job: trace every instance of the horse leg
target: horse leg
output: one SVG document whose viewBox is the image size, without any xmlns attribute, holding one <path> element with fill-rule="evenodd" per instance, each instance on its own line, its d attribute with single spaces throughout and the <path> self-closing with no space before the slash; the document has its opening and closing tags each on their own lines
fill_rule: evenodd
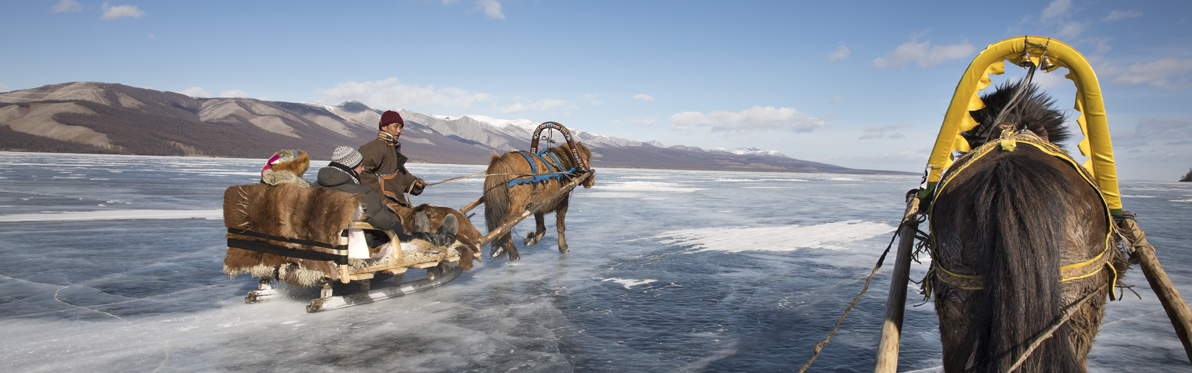
<svg viewBox="0 0 1192 373">
<path fill-rule="evenodd" d="M 544 213 L 534 213 L 536 227 L 534 232 L 528 233 L 524 241 L 524 246 L 532 246 L 539 242 L 539 240 L 543 237 L 545 233 L 544 218 Z"/>
<path fill-rule="evenodd" d="M 560 203 L 556 211 L 556 226 L 558 234 L 558 249 L 560 253 L 565 253 L 569 251 L 569 247 L 566 242 L 564 233 L 565 227 L 564 219 L 568 208 L 568 201 L 567 197 L 565 197 Z"/>
</svg>

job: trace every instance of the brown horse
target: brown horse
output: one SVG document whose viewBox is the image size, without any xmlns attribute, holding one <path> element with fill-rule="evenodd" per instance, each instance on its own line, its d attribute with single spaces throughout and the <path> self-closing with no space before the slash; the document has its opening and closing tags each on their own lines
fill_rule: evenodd
<svg viewBox="0 0 1192 373">
<path fill-rule="evenodd" d="M 484 185 L 485 219 L 490 232 L 516 217 L 531 206 L 540 203 L 562 189 L 572 175 L 565 172 L 583 167 L 575 158 L 569 144 L 565 143 L 560 146 L 550 148 L 540 157 L 524 152 L 511 152 L 501 155 L 493 153 Z M 545 235 L 544 213 L 555 212 L 558 237 L 558 249 L 562 254 L 569 250 L 564 234 L 565 228 L 564 222 L 570 197 L 569 192 L 535 212 L 536 230 L 525 237 L 524 246 L 533 246 Z M 491 257 L 498 257 L 508 253 L 510 260 L 519 260 L 520 256 L 511 238 L 511 232 L 497 236 L 492 245 Z M 576 148 L 586 164 L 591 156 L 590 150 L 581 143 L 576 143 Z M 592 188 L 595 177 L 590 177 L 582 183 L 585 188 Z"/>
<path fill-rule="evenodd" d="M 970 113 L 980 125 L 962 134 L 973 148 L 952 166 L 942 179 L 930 213 L 933 264 L 929 276 L 930 289 L 935 293 L 945 371 L 1007 371 L 1018 362 L 1020 372 L 1082 372 L 1103 316 L 1103 306 L 1127 264 L 1117 249 L 1108 209 L 1086 172 L 1053 144 L 1068 138 L 1062 115 L 1051 107 L 1055 102 L 1029 83 L 1012 103 L 1021 83 L 1001 85 L 995 92 L 981 97 L 987 107 Z"/>
</svg>

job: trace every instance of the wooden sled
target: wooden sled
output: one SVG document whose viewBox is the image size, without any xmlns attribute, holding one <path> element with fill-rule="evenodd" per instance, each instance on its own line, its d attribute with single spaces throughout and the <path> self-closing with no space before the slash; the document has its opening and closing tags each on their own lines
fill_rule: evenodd
<svg viewBox="0 0 1192 373">
<path fill-rule="evenodd" d="M 394 233 L 355 220 L 359 215 L 359 199 L 356 195 L 323 189 L 305 188 L 290 185 L 270 186 L 262 184 L 232 186 L 224 192 L 224 219 L 229 242 L 223 270 L 230 276 L 247 273 L 259 279 L 257 290 L 250 291 L 244 300 L 248 303 L 257 303 L 276 297 L 278 293 L 271 283 L 275 280 L 284 281 L 295 287 L 321 287 L 320 297 L 312 300 L 306 311 L 315 312 L 346 307 L 404 295 L 439 286 L 455 279 L 461 272 L 459 250 L 469 250 L 458 241 L 448 247 L 437 247 L 419 239 L 409 243 L 400 243 Z M 382 232 L 390 241 L 375 247 L 359 247 L 367 252 L 362 259 L 351 256 L 360 252 L 354 240 L 363 240 L 365 231 Z M 409 268 L 426 269 L 426 278 L 410 282 L 402 282 L 402 276 Z M 355 290 L 346 295 L 335 295 L 335 288 Z"/>
</svg>

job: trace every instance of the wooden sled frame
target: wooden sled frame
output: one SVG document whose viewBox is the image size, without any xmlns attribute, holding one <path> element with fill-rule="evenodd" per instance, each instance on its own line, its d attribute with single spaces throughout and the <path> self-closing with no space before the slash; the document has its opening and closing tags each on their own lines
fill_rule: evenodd
<svg viewBox="0 0 1192 373">
<path fill-rule="evenodd" d="M 312 242 L 286 237 L 274 236 L 241 230 L 229 229 L 228 247 L 282 256 L 314 260 L 329 259 L 334 262 L 338 280 L 326 275 L 319 282 L 322 287 L 319 298 L 313 299 L 307 307 L 307 312 L 315 312 L 346 307 L 404 295 L 439 286 L 455 279 L 462 271 L 458 264 L 460 257 L 457 248 L 454 252 L 449 248 L 443 248 L 428 256 L 414 257 L 401 250 L 400 242 L 393 232 L 375 227 L 365 222 L 352 222 L 341 230 L 338 243 L 334 246 L 319 245 L 332 253 L 289 248 L 264 242 L 244 240 L 239 236 L 244 236 L 296 244 L 311 244 Z M 352 267 L 348 258 L 348 232 L 352 229 L 380 231 L 389 237 L 390 259 L 369 265 Z M 275 298 L 278 293 L 273 287 L 271 279 L 259 279 L 257 290 L 249 291 L 245 303 L 257 303 Z M 427 269 L 425 279 L 402 283 L 401 276 L 410 268 Z M 345 295 L 335 296 L 333 288 L 336 283 L 346 284 L 357 283 L 360 291 Z M 395 279 L 393 283 L 375 287 L 371 284 L 374 278 L 391 276 Z"/>
</svg>

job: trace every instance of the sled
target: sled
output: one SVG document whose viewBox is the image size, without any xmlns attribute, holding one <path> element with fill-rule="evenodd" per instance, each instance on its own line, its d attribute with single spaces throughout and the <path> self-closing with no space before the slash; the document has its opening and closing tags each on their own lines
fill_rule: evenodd
<svg viewBox="0 0 1192 373">
<path fill-rule="evenodd" d="M 341 308 L 409 294 L 443 285 L 457 278 L 461 272 L 459 250 L 469 250 L 458 242 L 446 247 L 438 247 L 421 240 L 401 244 L 394 233 L 354 219 L 358 215 L 359 203 L 358 196 L 335 191 L 286 185 L 274 186 L 252 184 L 229 187 L 225 193 L 224 219 L 227 230 L 228 249 L 223 271 L 231 276 L 246 272 L 259 279 L 257 290 L 250 291 L 245 298 L 246 303 L 257 303 L 275 298 L 279 292 L 272 286 L 275 280 L 284 281 L 295 287 L 318 287 L 321 294 L 307 305 L 308 313 Z M 387 236 L 388 242 L 369 248 L 363 235 L 369 231 Z M 403 283 L 402 275 L 411 268 L 426 269 L 426 278 Z M 336 295 L 341 291 L 348 291 L 347 295 Z"/>
<path fill-rule="evenodd" d="M 897 367 L 899 340 L 902 326 L 910 262 L 913 256 L 915 233 L 940 182 L 942 174 L 956 159 L 956 152 L 970 152 L 968 142 L 959 134 L 978 125 L 968 112 L 984 107 L 978 92 L 992 84 L 988 74 L 1003 74 L 1005 60 L 1020 66 L 1033 65 L 1043 72 L 1050 72 L 1060 67 L 1068 68 L 1067 78 L 1073 81 L 1077 89 L 1075 108 L 1080 113 L 1077 122 L 1084 137 L 1078 144 L 1079 152 L 1090 159 L 1082 165 L 1092 176 L 1092 184 L 1097 187 L 1117 225 L 1117 230 L 1127 238 L 1133 251 L 1131 256 L 1141 262 L 1143 272 L 1165 309 L 1190 361 L 1192 357 L 1192 311 L 1171 283 L 1133 216 L 1123 211 L 1106 114 L 1097 78 L 1087 60 L 1073 48 L 1061 42 L 1046 37 L 1026 36 L 1010 38 L 990 45 L 976 57 L 967 69 L 957 86 L 927 164 L 922 185 L 908 193 L 904 217 L 898 231 L 900 238 L 875 365 L 875 372 L 895 372 Z"/>
</svg>

